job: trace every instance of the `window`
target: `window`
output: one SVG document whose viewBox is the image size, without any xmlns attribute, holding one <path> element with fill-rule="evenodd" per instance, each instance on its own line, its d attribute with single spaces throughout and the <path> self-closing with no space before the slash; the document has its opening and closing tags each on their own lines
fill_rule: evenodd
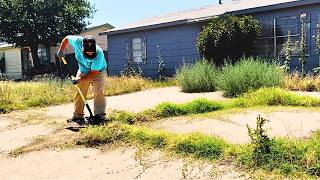
<svg viewBox="0 0 320 180">
<path fill-rule="evenodd" d="M 5 53 L 4 52 L 0 52 L 0 74 L 1 76 L 4 72 L 5 74 Z"/>
<path fill-rule="evenodd" d="M 49 65 L 50 61 L 50 55 L 49 50 L 48 48 L 40 47 L 38 49 L 38 55 L 40 63 L 41 64 L 45 65 Z"/>
<path fill-rule="evenodd" d="M 267 57 L 272 57 L 274 54 L 274 26 L 273 24 L 274 20 L 270 19 L 272 20 L 266 20 L 262 22 L 260 22 L 261 30 L 261 38 L 257 43 L 255 47 L 255 50 L 258 55 L 261 55 Z"/>
<path fill-rule="evenodd" d="M 131 39 L 131 57 L 133 62 L 136 63 L 146 63 L 146 45 L 145 38 L 137 37 Z"/>
<path fill-rule="evenodd" d="M 262 35 L 261 38 L 256 45 L 256 53 L 263 56 L 268 57 L 281 57 L 285 55 L 285 45 L 288 39 L 288 31 L 292 32 L 290 36 L 292 44 L 294 50 L 293 55 L 299 55 L 299 44 L 301 36 L 301 22 L 300 18 L 303 17 L 305 18 L 304 23 L 305 21 L 306 36 L 307 48 L 310 49 L 310 40 L 309 36 L 310 32 L 310 17 L 306 16 L 306 14 L 302 14 L 300 15 L 276 18 L 272 20 L 270 18 L 269 20 L 260 22 Z"/>
<path fill-rule="evenodd" d="M 275 52 L 276 56 L 284 56 L 285 54 L 285 45 L 288 39 L 288 33 L 290 30 L 291 34 L 290 37 L 293 44 L 293 48 L 294 50 L 293 55 L 298 55 L 299 53 L 299 48 L 298 48 L 300 37 L 301 32 L 300 31 L 301 27 L 300 16 L 291 16 L 289 17 L 284 17 L 275 19 L 276 34 L 275 37 L 276 45 Z"/>
</svg>

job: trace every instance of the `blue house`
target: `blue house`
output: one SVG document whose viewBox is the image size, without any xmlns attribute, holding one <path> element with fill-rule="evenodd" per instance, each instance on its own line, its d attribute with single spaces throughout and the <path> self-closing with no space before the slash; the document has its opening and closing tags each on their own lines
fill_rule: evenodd
<svg viewBox="0 0 320 180">
<path fill-rule="evenodd" d="M 283 58 L 284 52 L 284 45 L 288 37 L 288 31 L 291 30 L 291 39 L 298 43 L 301 33 L 301 18 L 304 19 L 306 29 L 307 45 L 308 52 L 306 68 L 309 70 L 320 65 L 315 50 L 315 41 L 313 37 L 316 33 L 316 28 L 320 13 L 320 0 L 237 0 L 227 4 L 207 6 L 195 9 L 167 14 L 160 16 L 148 18 L 135 23 L 109 30 L 100 34 L 107 34 L 108 40 L 108 47 L 109 75 L 119 75 L 121 70 L 123 70 L 129 60 L 141 68 L 144 76 L 149 76 L 154 77 L 158 75 L 158 60 L 160 54 L 164 61 L 166 69 L 166 75 L 173 75 L 178 67 L 185 63 L 193 63 L 201 58 L 196 47 L 196 40 L 202 28 L 210 18 L 228 13 L 235 15 L 251 15 L 259 21 L 262 28 L 262 37 L 256 45 L 256 51 L 259 55 L 279 58 Z M 294 54 L 294 59 L 291 64 L 292 68 L 300 68 L 298 60 L 298 49 Z"/>
</svg>

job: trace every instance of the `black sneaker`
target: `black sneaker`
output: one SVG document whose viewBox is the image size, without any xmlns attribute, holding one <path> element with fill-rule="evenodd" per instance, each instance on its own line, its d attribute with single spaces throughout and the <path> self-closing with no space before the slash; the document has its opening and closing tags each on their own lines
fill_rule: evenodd
<svg viewBox="0 0 320 180">
<path fill-rule="evenodd" d="M 88 124 L 89 123 L 91 125 L 100 125 L 104 124 L 107 120 L 105 116 L 103 115 L 96 115 L 92 118 L 89 118 Z"/>
<path fill-rule="evenodd" d="M 72 118 L 67 120 L 68 123 L 75 123 L 81 126 L 85 125 L 86 123 L 85 118 L 81 118 L 73 117 Z"/>
</svg>

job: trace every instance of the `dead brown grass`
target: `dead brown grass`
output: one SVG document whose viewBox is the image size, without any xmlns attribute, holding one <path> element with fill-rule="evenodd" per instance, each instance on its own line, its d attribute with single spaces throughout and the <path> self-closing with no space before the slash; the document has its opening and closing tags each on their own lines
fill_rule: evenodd
<svg viewBox="0 0 320 180">
<path fill-rule="evenodd" d="M 283 87 L 286 89 L 294 91 L 320 91 L 320 76 L 318 75 L 319 76 L 308 75 L 304 77 L 302 77 L 297 73 L 293 73 L 295 74 L 288 75 L 283 79 L 285 79 L 284 82 Z"/>
</svg>

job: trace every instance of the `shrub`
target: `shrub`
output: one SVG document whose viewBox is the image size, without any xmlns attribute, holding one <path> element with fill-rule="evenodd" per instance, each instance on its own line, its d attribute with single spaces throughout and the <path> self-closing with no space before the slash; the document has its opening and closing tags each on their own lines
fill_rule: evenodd
<svg viewBox="0 0 320 180">
<path fill-rule="evenodd" d="M 244 55 L 249 56 L 253 55 L 253 50 L 254 44 L 257 40 L 260 35 L 260 26 L 258 21 L 254 19 L 250 16 L 243 16 L 241 17 L 226 15 L 224 16 L 216 17 L 212 18 L 208 24 L 204 27 L 197 40 L 197 46 L 199 51 L 205 58 L 209 60 L 213 60 L 217 64 L 222 64 L 225 59 L 229 58 L 233 60 L 237 60 Z"/>
<path fill-rule="evenodd" d="M 262 59 L 256 59 L 251 57 L 249 58 L 243 58 L 238 62 L 234 64 L 227 63 L 226 66 L 222 68 L 222 72 L 219 78 L 219 88 L 224 91 L 224 96 L 229 97 L 236 97 L 241 95 L 247 92 L 256 90 L 263 87 L 276 87 L 280 86 L 283 82 L 284 74 L 283 70 L 279 69 L 276 64 L 266 62 Z"/>
<path fill-rule="evenodd" d="M 202 60 L 193 65 L 185 65 L 180 69 L 177 72 L 176 78 L 180 87 L 181 87 L 182 91 L 191 93 L 192 92 L 208 92 L 215 91 L 217 88 L 217 84 L 216 80 L 219 73 L 219 70 L 213 65 L 204 60 Z"/>
</svg>

